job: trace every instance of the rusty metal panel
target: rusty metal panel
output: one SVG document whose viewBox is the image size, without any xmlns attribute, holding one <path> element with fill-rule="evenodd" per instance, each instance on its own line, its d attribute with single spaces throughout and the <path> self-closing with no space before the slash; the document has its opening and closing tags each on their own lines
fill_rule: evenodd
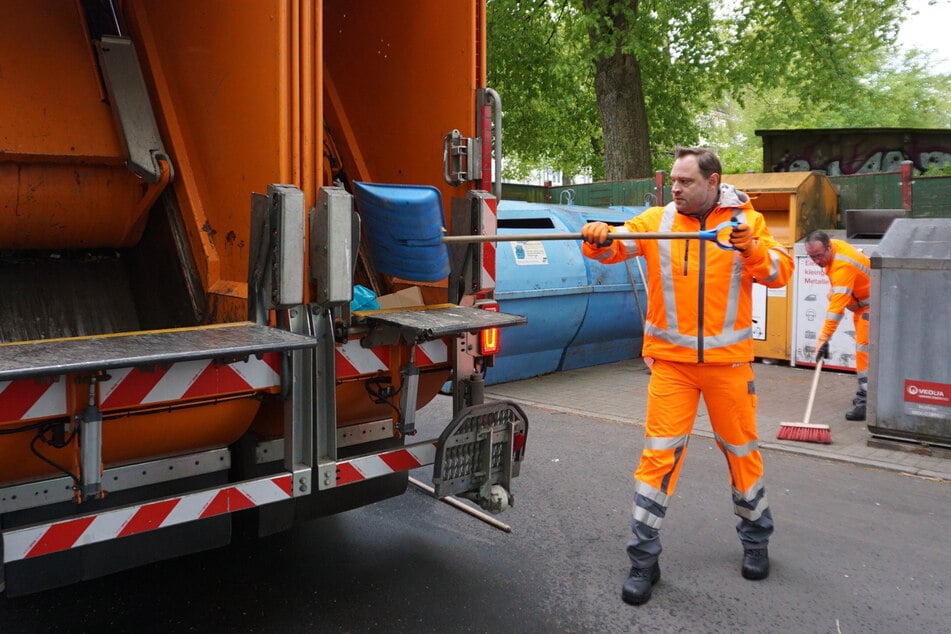
<svg viewBox="0 0 951 634">
<path fill-rule="evenodd" d="M 585 206 L 606 207 L 623 205 L 632 206 L 642 206 L 647 200 L 651 205 L 656 199 L 655 182 L 652 178 L 618 181 L 588 183 L 557 187 L 551 187 L 551 203 L 568 203 L 565 192 L 571 191 L 571 203 Z"/>
<path fill-rule="evenodd" d="M 549 189 L 543 186 L 513 183 L 503 183 L 502 188 L 502 200 L 509 200 L 542 203 L 547 202 L 546 197 Z"/>
<path fill-rule="evenodd" d="M 901 178 L 898 172 L 891 173 L 867 174 L 849 176 L 829 177 L 839 193 L 839 209 L 897 209 L 902 207 L 901 190 Z"/>
<path fill-rule="evenodd" d="M 912 217 L 919 218 L 951 218 L 951 176 L 942 176 L 938 177 L 919 177 L 914 179 L 912 187 Z"/>
</svg>

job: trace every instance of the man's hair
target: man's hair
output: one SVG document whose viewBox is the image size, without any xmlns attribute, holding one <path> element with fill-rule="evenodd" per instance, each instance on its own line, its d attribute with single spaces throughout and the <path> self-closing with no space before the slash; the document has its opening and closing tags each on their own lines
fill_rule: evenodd
<svg viewBox="0 0 951 634">
<path fill-rule="evenodd" d="M 712 150 L 702 147 L 686 147 L 678 146 L 675 150 L 675 158 L 679 159 L 687 155 L 691 155 L 695 156 L 702 175 L 707 179 L 712 174 L 722 175 L 722 165 L 716 153 Z"/>
<path fill-rule="evenodd" d="M 830 245 L 830 237 L 826 232 L 819 230 L 815 230 L 806 235 L 804 242 L 807 244 L 814 242 L 820 242 L 826 250 Z"/>
</svg>

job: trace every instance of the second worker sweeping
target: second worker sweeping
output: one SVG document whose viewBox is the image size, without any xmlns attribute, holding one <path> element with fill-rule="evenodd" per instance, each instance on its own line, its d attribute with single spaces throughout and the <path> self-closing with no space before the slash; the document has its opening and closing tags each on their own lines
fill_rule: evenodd
<svg viewBox="0 0 951 634">
<path fill-rule="evenodd" d="M 744 551 L 741 572 L 746 579 L 763 579 L 769 574 L 768 542 L 774 528 L 763 479 L 763 463 L 757 447 L 756 398 L 753 373 L 752 288 L 754 281 L 773 289 L 785 286 L 794 268 L 789 252 L 772 238 L 761 214 L 755 211 L 747 195 L 721 182 L 722 166 L 715 153 L 705 148 L 678 148 L 671 172 L 673 202 L 663 207 L 651 207 L 617 230 L 629 232 L 698 232 L 734 218 L 739 224 L 729 237 L 735 252 L 701 240 L 610 240 L 611 226 L 599 221 L 583 226 L 583 254 L 606 264 L 644 255 L 648 271 L 647 307 L 642 356 L 652 371 L 648 392 L 644 448 L 636 471 L 632 525 L 633 537 L 626 547 L 632 568 L 622 588 L 622 600 L 637 605 L 648 601 L 660 576 L 659 557 L 662 551 L 659 532 L 678 479 L 702 394 L 716 441 L 727 459 L 738 535 Z"/>
<path fill-rule="evenodd" d="M 822 268 L 830 283 L 829 302 L 823 328 L 818 337 L 817 360 L 829 357 L 829 341 L 841 322 L 846 309 L 852 312 L 855 338 L 858 390 L 853 401 L 853 409 L 845 414 L 846 420 L 863 421 L 866 417 L 868 380 L 869 331 L 870 275 L 870 260 L 866 255 L 845 241 L 830 238 L 824 231 L 812 231 L 804 240 L 806 253 L 814 263 Z"/>
</svg>

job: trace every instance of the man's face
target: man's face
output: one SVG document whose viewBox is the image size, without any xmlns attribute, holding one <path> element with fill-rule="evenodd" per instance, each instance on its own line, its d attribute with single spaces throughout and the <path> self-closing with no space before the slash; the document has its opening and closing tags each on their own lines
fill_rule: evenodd
<svg viewBox="0 0 951 634">
<path fill-rule="evenodd" d="M 707 178 L 703 178 L 695 155 L 686 155 L 674 161 L 671 172 L 672 184 L 672 194 L 677 211 L 683 214 L 692 215 L 701 215 L 712 208 L 718 198 L 719 191 L 719 175 L 713 173 Z"/>
<path fill-rule="evenodd" d="M 821 241 L 817 241 L 813 242 L 807 242 L 805 245 L 805 249 L 806 253 L 811 260 L 820 267 L 825 268 L 831 263 L 833 256 L 831 247 L 828 248 L 823 245 Z"/>
</svg>

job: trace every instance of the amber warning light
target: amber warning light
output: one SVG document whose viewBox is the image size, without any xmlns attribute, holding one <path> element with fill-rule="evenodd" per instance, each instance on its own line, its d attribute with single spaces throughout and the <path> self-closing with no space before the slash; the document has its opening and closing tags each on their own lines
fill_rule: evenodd
<svg viewBox="0 0 951 634">
<path fill-rule="evenodd" d="M 482 330 L 480 336 L 480 354 L 484 356 L 496 355 L 499 351 L 500 335 L 499 328 L 494 327 Z M 478 305 L 480 309 L 499 312 L 499 305 L 495 302 L 489 302 Z"/>
</svg>

